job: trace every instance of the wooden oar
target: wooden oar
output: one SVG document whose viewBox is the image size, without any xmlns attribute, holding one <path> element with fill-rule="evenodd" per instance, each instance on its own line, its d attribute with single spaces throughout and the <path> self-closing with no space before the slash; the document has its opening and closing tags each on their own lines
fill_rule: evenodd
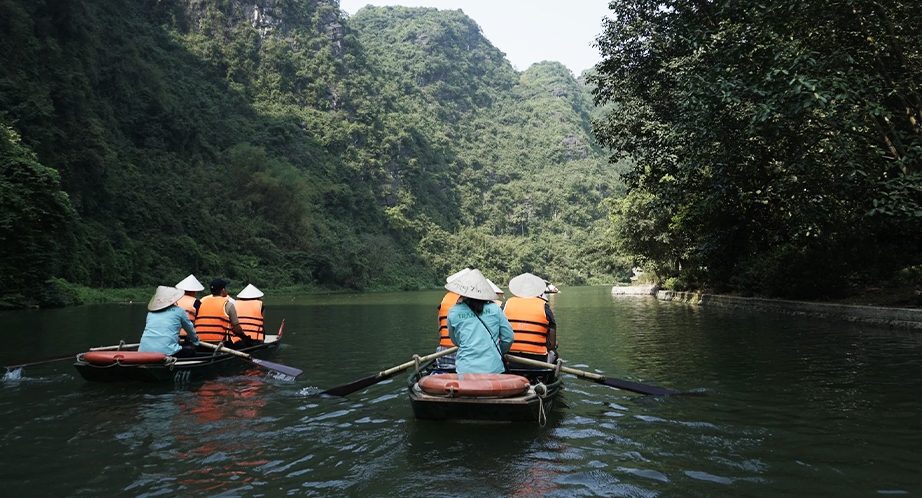
<svg viewBox="0 0 922 498">
<path fill-rule="evenodd" d="M 563 366 L 560 367 L 561 371 L 572 374 L 578 377 L 619 389 L 647 395 L 669 395 L 682 394 L 681 392 L 655 386 L 651 386 L 613 378 L 608 378 L 602 375 L 583 371 Z M 507 360 L 523 364 L 550 369 L 557 369 L 556 365 L 507 354 L 505 357 Z"/>
<path fill-rule="evenodd" d="M 380 372 L 374 375 L 326 390 L 320 393 L 320 395 L 337 396 L 345 396 L 361 389 L 371 386 L 389 378 L 415 365 L 416 359 Z M 419 358 L 419 363 L 424 363 L 442 356 L 456 352 L 459 348 L 453 347 L 448 349 Z"/>
<path fill-rule="evenodd" d="M 86 351 L 82 351 L 79 353 L 58 356 L 14 364 L 4 365 L 7 370 L 29 366 L 42 364 L 71 359 L 76 359 L 76 356 Z M 122 344 L 117 346 L 110 346 L 90 348 L 89 351 L 107 351 L 118 350 L 121 348 L 136 348 L 140 344 Z"/>
<path fill-rule="evenodd" d="M 248 354 L 221 346 L 202 341 L 199 345 L 212 349 L 231 354 L 238 357 L 243 360 L 261 367 L 276 371 L 292 377 L 296 377 L 302 373 L 302 370 L 261 359 L 255 358 Z"/>
</svg>

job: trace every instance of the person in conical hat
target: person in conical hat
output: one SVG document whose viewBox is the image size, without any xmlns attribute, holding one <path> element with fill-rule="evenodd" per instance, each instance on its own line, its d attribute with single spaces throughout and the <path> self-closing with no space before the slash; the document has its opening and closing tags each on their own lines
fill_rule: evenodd
<svg viewBox="0 0 922 498">
<path fill-rule="evenodd" d="M 456 357 L 456 373 L 504 373 L 505 367 L 502 356 L 509 350 L 514 337 L 511 326 L 498 305 L 493 302 L 498 297 L 488 281 L 479 270 L 474 269 L 446 284 L 445 289 L 461 296 L 456 304 L 449 309 L 447 320 L 448 331 L 451 342 L 459 348 Z"/>
<path fill-rule="evenodd" d="M 449 291 L 444 296 L 438 307 L 439 341 L 437 348 L 437 353 L 454 346 L 448 335 L 447 318 L 449 309 L 457 303 L 460 296 L 453 292 Z M 452 353 L 440 357 L 436 359 L 436 367 L 445 370 L 454 370 L 456 353 Z M 447 284 L 471 271 L 471 268 L 465 268 L 445 278 Z"/>
<path fill-rule="evenodd" d="M 186 292 L 199 292 L 204 290 L 204 286 L 199 282 L 193 274 L 190 275 L 178 283 L 177 283 L 175 287 Z"/>
<path fill-rule="evenodd" d="M 264 341 L 264 305 L 260 298 L 264 296 L 263 292 L 250 283 L 242 291 L 237 294 L 237 299 L 234 303 L 234 305 L 240 325 L 244 333 L 253 341 L 257 343 Z"/>
<path fill-rule="evenodd" d="M 513 278 L 509 283 L 510 291 L 515 295 L 504 302 L 502 308 L 514 332 L 514 341 L 510 349 L 510 354 L 553 364 L 556 360 L 557 341 L 556 330 L 556 320 L 548 302 L 544 296 L 549 284 L 542 278 L 530 273 L 524 273 Z"/>
<path fill-rule="evenodd" d="M 237 299 L 258 299 L 264 296 L 264 293 L 257 288 L 253 284 L 249 284 L 237 294 Z"/>
<path fill-rule="evenodd" d="M 138 351 L 145 352 L 157 352 L 176 357 L 187 357 L 195 355 L 195 348 L 200 342 L 193 324 L 184 310 L 175 304 L 184 295 L 183 291 L 174 287 L 159 286 L 148 304 L 148 312 L 145 328 L 142 334 Z M 179 334 L 180 328 L 186 332 L 186 347 L 179 344 Z"/>
<path fill-rule="evenodd" d="M 190 275 L 175 285 L 176 288 L 184 291 L 184 295 L 175 303 L 185 310 L 190 320 L 194 323 L 201 303 L 197 297 L 198 292 L 204 290 L 203 285 L 198 281 L 194 275 Z M 179 329 L 181 339 L 185 337 L 185 330 Z"/>
</svg>

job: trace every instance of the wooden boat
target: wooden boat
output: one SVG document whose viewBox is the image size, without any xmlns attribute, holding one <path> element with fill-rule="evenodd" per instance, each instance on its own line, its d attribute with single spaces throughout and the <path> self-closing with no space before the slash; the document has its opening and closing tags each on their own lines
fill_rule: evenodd
<svg viewBox="0 0 922 498">
<path fill-rule="evenodd" d="M 121 344 L 116 346 L 93 348 L 87 352 L 78 355 L 74 366 L 85 380 L 93 382 L 155 382 L 172 381 L 181 383 L 200 380 L 212 377 L 225 368 L 242 365 L 246 363 L 233 354 L 200 348 L 195 357 L 183 358 L 175 358 L 163 355 L 136 352 L 139 344 Z M 282 327 L 277 335 L 265 335 L 264 342 L 248 347 L 241 348 L 236 351 L 248 354 L 276 350 L 280 344 Z"/>
<path fill-rule="evenodd" d="M 512 369 L 506 373 L 524 377 L 528 383 L 527 388 L 518 394 L 498 396 L 477 394 L 469 395 L 449 388 L 447 394 L 441 394 L 430 388 L 425 389 L 419 385 L 422 380 L 425 384 L 426 377 L 453 373 L 453 371 L 436 369 L 434 360 L 423 364 L 408 378 L 408 393 L 415 417 L 421 420 L 469 420 L 492 421 L 537 421 L 543 425 L 561 388 L 562 380 L 559 370 L 529 369 Z M 476 388 L 468 391 L 475 394 Z"/>
</svg>

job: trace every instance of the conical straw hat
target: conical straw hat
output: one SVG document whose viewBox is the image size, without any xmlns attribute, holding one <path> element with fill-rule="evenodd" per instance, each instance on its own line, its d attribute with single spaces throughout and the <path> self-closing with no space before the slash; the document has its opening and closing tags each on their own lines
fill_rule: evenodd
<svg viewBox="0 0 922 498">
<path fill-rule="evenodd" d="M 546 286 L 545 281 L 541 278 L 529 273 L 524 273 L 513 278 L 509 283 L 510 291 L 516 296 L 522 298 L 528 298 L 537 297 L 544 294 Z"/>
<path fill-rule="evenodd" d="M 464 268 L 464 269 L 451 275 L 446 278 L 446 283 L 449 283 L 458 278 L 466 274 L 472 270 L 469 268 Z"/>
<path fill-rule="evenodd" d="M 164 309 L 175 303 L 184 295 L 183 291 L 174 287 L 162 286 L 158 286 L 154 296 L 151 299 L 148 304 L 148 311 L 156 311 Z"/>
<path fill-rule="evenodd" d="M 493 283 L 491 280 L 487 279 L 487 281 L 494 292 L 498 295 L 504 295 L 504 291 Z"/>
<path fill-rule="evenodd" d="M 546 288 L 545 293 L 560 293 L 560 290 L 553 284 L 549 282 L 546 282 Z"/>
<path fill-rule="evenodd" d="M 264 293 L 262 292 L 252 284 L 248 284 L 241 292 L 237 294 L 237 298 L 242 299 L 256 299 L 264 296 Z"/>
<path fill-rule="evenodd" d="M 186 291 L 194 291 L 196 292 L 204 290 L 203 285 L 198 281 L 194 275 L 190 274 L 190 275 L 178 283 L 177 283 L 175 287 L 181 290 Z"/>
<path fill-rule="evenodd" d="M 461 296 L 481 300 L 490 301 L 498 299 L 497 295 L 492 289 L 489 282 L 480 271 L 475 269 L 449 282 L 445 287 L 449 291 L 459 294 Z"/>
</svg>

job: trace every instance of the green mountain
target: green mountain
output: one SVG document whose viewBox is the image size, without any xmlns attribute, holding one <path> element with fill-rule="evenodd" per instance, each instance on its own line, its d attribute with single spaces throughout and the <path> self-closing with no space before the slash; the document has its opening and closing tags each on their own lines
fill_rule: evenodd
<svg viewBox="0 0 922 498">
<path fill-rule="evenodd" d="M 535 271 L 561 284 L 594 282 L 616 267 L 597 250 L 604 245 L 602 199 L 621 193 L 614 170 L 590 136 L 591 96 L 560 63 L 542 63 L 518 74 L 462 11 L 368 7 L 345 19 L 336 2 L 324 0 L 90 0 L 79 2 L 0 0 L 0 207 L 0 305 L 66 304 L 58 285 L 62 280 L 91 287 L 149 286 L 174 283 L 191 272 L 203 278 L 219 276 L 268 288 L 291 285 L 333 289 L 409 289 L 435 286 L 447 274 L 463 266 L 477 266 L 500 284 L 521 271 Z"/>
</svg>

